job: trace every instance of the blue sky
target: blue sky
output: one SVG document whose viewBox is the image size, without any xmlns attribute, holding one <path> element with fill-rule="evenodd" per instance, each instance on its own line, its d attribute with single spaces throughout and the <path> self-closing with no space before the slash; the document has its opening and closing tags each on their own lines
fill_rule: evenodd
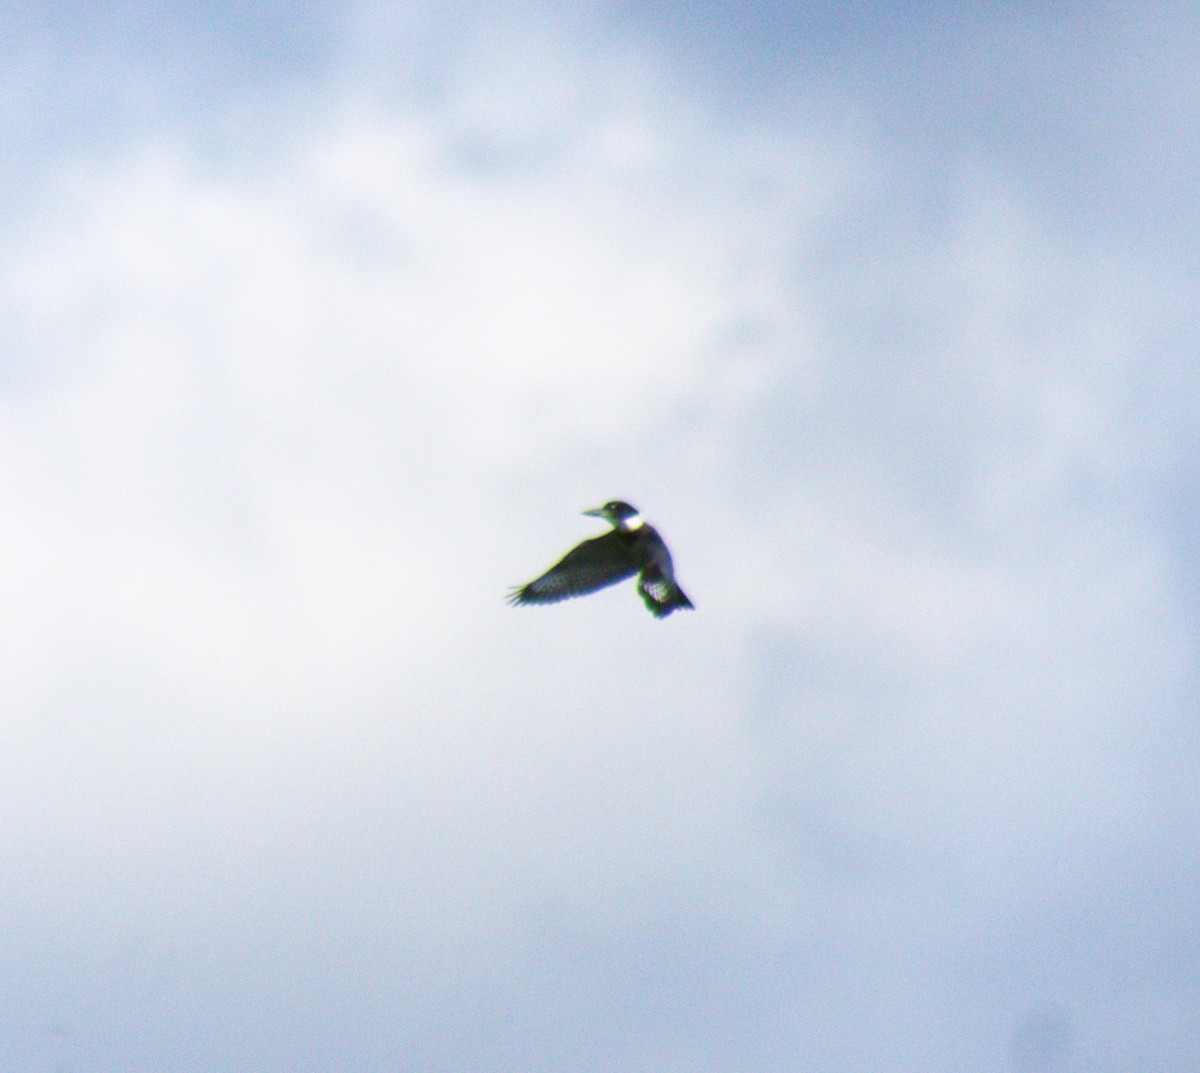
<svg viewBox="0 0 1200 1073">
<path fill-rule="evenodd" d="M 1081 1071 L 1192 1069 L 1199 1057 L 1197 559 L 1197 16 L 1183 5 L 595 5 L 316 5 L 53 7 L 4 14 L 0 266 L 4 719 L 0 782 L 0 1055 L 6 1068 L 63 1071 L 240 1070 Z M 596 528 L 578 512 L 615 496 L 632 500 L 666 533 L 696 612 L 653 621 L 628 586 L 553 608 L 510 609 L 502 597 Z"/>
</svg>

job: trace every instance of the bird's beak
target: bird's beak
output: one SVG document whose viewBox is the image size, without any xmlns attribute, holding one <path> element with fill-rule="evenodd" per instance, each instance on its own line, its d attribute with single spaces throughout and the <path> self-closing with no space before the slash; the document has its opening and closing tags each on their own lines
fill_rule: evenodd
<svg viewBox="0 0 1200 1073">
<path fill-rule="evenodd" d="M 585 516 L 589 516 L 601 518 L 606 518 L 607 516 L 603 507 L 597 508 L 586 510 L 581 513 Z"/>
</svg>

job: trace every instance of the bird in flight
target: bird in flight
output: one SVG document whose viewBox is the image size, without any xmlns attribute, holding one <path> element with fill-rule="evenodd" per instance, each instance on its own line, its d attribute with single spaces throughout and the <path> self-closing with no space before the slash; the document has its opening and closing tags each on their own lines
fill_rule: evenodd
<svg viewBox="0 0 1200 1073">
<path fill-rule="evenodd" d="M 603 535 L 583 541 L 541 576 L 523 586 L 513 589 L 508 599 L 512 605 L 550 603 L 590 593 L 621 581 L 636 574 L 638 591 L 650 612 L 661 619 L 680 607 L 690 609 L 694 606 L 675 581 L 672 560 L 665 543 L 656 530 L 642 519 L 637 509 L 623 501 L 610 501 L 603 506 L 582 513 L 609 521 L 613 528 Z"/>
</svg>

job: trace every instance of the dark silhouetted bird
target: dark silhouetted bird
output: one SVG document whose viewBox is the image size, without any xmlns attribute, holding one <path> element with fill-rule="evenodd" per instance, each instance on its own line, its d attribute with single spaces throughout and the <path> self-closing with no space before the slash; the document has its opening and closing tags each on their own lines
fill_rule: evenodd
<svg viewBox="0 0 1200 1073">
<path fill-rule="evenodd" d="M 582 512 L 586 515 L 605 519 L 614 527 L 609 533 L 580 543 L 540 577 L 512 591 L 508 599 L 513 605 L 551 603 L 593 592 L 638 574 L 637 588 L 648 609 L 657 617 L 665 617 L 678 608 L 692 609 L 693 605 L 675 581 L 672 560 L 666 545 L 656 530 L 643 520 L 635 508 L 623 501 L 610 501 L 602 507 Z"/>
</svg>

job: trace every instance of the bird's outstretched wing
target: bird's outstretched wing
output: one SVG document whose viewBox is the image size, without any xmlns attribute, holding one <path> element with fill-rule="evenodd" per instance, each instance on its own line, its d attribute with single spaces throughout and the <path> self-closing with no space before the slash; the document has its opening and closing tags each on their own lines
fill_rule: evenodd
<svg viewBox="0 0 1200 1073">
<path fill-rule="evenodd" d="M 550 603 L 590 593 L 623 580 L 638 572 L 638 562 L 618 532 L 614 531 L 581 543 L 541 576 L 525 585 L 514 589 L 507 598 L 511 604 L 535 604 Z"/>
</svg>

